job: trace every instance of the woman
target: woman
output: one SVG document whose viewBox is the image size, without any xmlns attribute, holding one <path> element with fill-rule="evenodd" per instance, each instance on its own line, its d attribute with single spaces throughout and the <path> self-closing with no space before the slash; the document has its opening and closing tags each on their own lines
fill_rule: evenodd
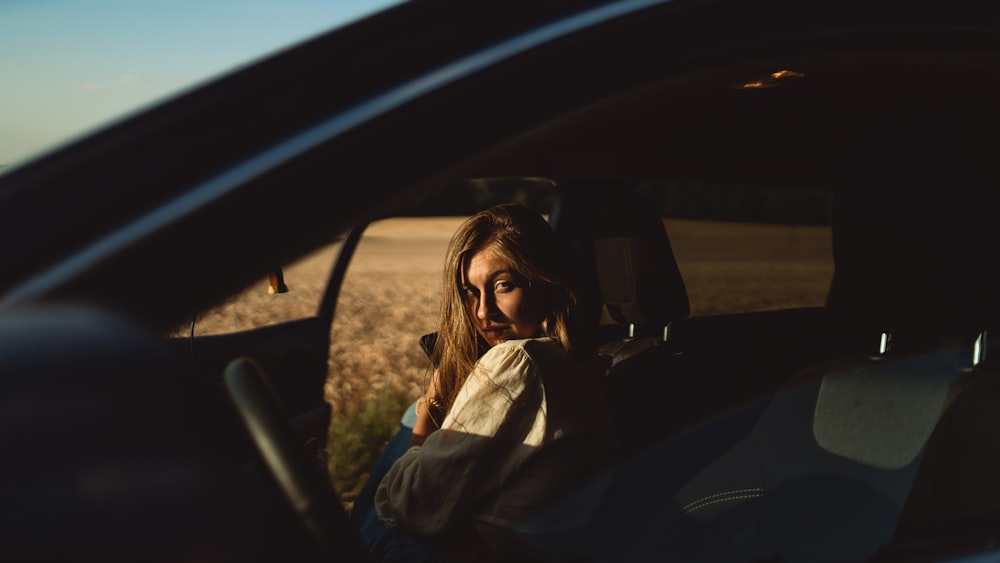
<svg viewBox="0 0 1000 563">
<path fill-rule="evenodd" d="M 519 204 L 502 204 L 480 212 L 463 223 L 450 242 L 446 260 L 440 325 L 431 357 L 435 370 L 425 395 L 416 401 L 416 417 L 406 451 L 393 463 L 374 491 L 374 509 L 388 532 L 370 547 L 385 561 L 391 552 L 450 558 L 481 560 L 489 554 L 523 550 L 517 531 L 529 525 L 557 497 L 601 466 L 610 450 L 604 406 L 601 401 L 589 333 L 577 301 L 584 278 L 561 240 L 539 214 Z M 480 358 L 481 341 L 489 348 Z"/>
</svg>

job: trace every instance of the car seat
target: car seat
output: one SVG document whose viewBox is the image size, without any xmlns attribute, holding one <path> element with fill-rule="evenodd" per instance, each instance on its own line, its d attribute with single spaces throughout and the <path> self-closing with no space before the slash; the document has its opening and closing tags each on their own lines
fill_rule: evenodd
<svg viewBox="0 0 1000 563">
<path fill-rule="evenodd" d="M 625 453 L 635 452 L 673 424 L 664 414 L 679 412 L 664 408 L 666 402 L 678 396 L 684 379 L 684 360 L 682 351 L 671 339 L 672 331 L 687 318 L 690 308 L 686 288 L 677 265 L 663 220 L 656 205 L 632 191 L 613 185 L 574 185 L 562 188 L 565 204 L 552 220 L 555 229 L 571 241 L 586 263 L 590 264 L 598 305 L 604 309 L 607 322 L 599 327 L 598 353 L 605 367 L 605 393 Z"/>
<path fill-rule="evenodd" d="M 776 394 L 749 436 L 686 483 L 676 495 L 677 504 L 703 526 L 698 533 L 711 540 L 704 546 L 717 558 L 733 552 L 749 560 L 780 554 L 792 562 L 816 553 L 825 553 L 834 560 L 861 560 L 890 540 L 926 444 L 953 391 L 953 385 L 968 373 L 974 360 L 972 343 L 923 353 L 846 357 L 798 375 Z"/>
<path fill-rule="evenodd" d="M 990 546 L 997 546 L 1000 539 L 1000 482 L 995 478 L 1000 470 L 1000 441 L 995 437 L 1000 425 L 1000 366 L 995 358 L 979 363 L 975 369 L 956 383 L 959 390 L 938 423 L 927 444 L 926 452 L 919 465 L 892 539 L 871 561 L 879 563 L 936 559 Z M 985 335 L 979 349 L 986 350 Z"/>
<path fill-rule="evenodd" d="M 699 559 L 724 560 L 864 560 L 891 540 L 929 440 L 941 416 L 982 358 L 992 299 L 989 288 L 995 275 L 978 269 L 977 254 L 995 250 L 996 242 L 982 229 L 990 223 L 977 206 L 984 184 L 971 167 L 960 164 L 962 148 L 948 136 L 947 126 L 931 121 L 918 128 L 889 122 L 866 138 L 856 159 L 847 163 L 844 186 L 835 194 L 833 223 L 835 274 L 827 305 L 846 338 L 869 340 L 867 349 L 802 371 L 775 394 L 749 436 L 706 467 L 678 491 L 675 502 L 694 520 L 682 549 Z M 929 228 L 928 222 L 940 220 L 957 228 L 945 230 Z M 956 186 L 944 194 L 939 186 Z"/>
<path fill-rule="evenodd" d="M 690 311 L 688 296 L 661 216 L 654 205 L 634 193 L 606 197 L 594 211 L 593 242 L 595 270 L 603 303 L 609 315 L 623 330 L 623 334 L 602 344 L 599 352 L 609 358 L 609 370 L 649 348 L 662 345 L 670 340 L 672 326 L 686 319 Z"/>
</svg>

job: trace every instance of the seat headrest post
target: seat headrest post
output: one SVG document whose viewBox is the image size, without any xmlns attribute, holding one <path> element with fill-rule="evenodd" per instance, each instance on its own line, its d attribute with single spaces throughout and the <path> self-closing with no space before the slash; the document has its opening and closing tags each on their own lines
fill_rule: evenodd
<svg viewBox="0 0 1000 563">
<path fill-rule="evenodd" d="M 879 348 L 879 354 L 882 355 L 888 353 L 891 348 L 892 334 L 888 332 L 883 331 L 881 334 Z"/>
<path fill-rule="evenodd" d="M 986 360 L 987 348 L 987 331 L 984 330 L 978 334 L 973 346 L 973 351 L 972 366 L 976 366 Z"/>
</svg>

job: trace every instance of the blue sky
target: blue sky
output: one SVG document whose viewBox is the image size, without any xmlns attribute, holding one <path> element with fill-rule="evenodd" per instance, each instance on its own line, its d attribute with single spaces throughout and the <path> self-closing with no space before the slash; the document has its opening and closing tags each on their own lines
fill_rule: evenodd
<svg viewBox="0 0 1000 563">
<path fill-rule="evenodd" d="M 0 164 L 14 165 L 104 124 L 277 50 L 396 3 L 393 0 L 0 0 Z"/>
</svg>

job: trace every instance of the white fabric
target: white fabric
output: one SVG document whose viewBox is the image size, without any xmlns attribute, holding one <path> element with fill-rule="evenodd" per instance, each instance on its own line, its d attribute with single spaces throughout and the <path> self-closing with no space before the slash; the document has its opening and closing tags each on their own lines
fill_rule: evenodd
<svg viewBox="0 0 1000 563">
<path fill-rule="evenodd" d="M 570 447 L 547 460 L 515 475 L 537 453 L 570 436 L 602 429 L 607 419 L 594 415 L 603 407 L 588 369 L 570 359 L 553 338 L 512 340 L 494 346 L 482 357 L 458 394 L 454 404 L 439 430 L 430 434 L 422 446 L 413 446 L 397 461 L 382 480 L 374 496 L 378 516 L 389 526 L 400 524 L 420 534 L 435 534 L 444 530 L 459 518 L 470 517 L 508 528 L 516 527 L 526 514 L 539 507 L 551 482 L 567 476 L 552 473 L 589 465 L 587 458 L 593 457 L 589 448 Z"/>
</svg>

